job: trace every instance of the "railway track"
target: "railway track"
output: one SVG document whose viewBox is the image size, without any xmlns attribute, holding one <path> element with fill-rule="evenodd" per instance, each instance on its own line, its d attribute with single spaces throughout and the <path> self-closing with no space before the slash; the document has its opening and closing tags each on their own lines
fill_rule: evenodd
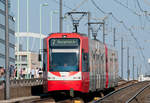
<svg viewBox="0 0 150 103">
<path fill-rule="evenodd" d="M 150 81 L 144 81 L 146 82 L 141 82 L 133 84 L 130 85 L 117 90 L 112 92 L 100 99 L 92 103 L 137 103 L 137 101 L 138 100 L 142 100 L 140 99 L 144 100 L 145 97 L 146 96 L 141 93 L 147 94 L 145 93 L 146 89 L 148 91 L 150 87 L 149 84 L 150 86 Z M 142 102 L 138 102 L 139 103 L 145 103 L 141 101 Z M 138 99 L 137 98 L 138 96 Z"/>
<path fill-rule="evenodd" d="M 56 99 L 49 97 L 51 98 L 46 98 L 34 100 L 29 101 L 25 102 L 22 103 L 84 103 L 84 101 L 80 98 L 69 98 L 62 100 L 54 100 Z"/>
<path fill-rule="evenodd" d="M 56 98 L 58 99 L 54 98 L 56 99 L 48 98 L 43 99 L 39 100 L 33 102 L 35 103 L 51 103 L 49 102 L 53 103 L 87 103 L 87 101 L 85 102 L 83 99 L 78 97 L 79 98 L 68 98 L 70 97 L 64 99 L 60 98 L 62 99 L 58 98 L 60 99 Z M 122 81 L 124 82 L 120 82 L 119 86 L 115 88 L 115 90 L 119 90 L 117 89 L 133 84 L 138 82 L 136 81 L 130 81 L 126 82 L 128 81 Z M 94 99 L 98 100 L 98 98 L 102 98 L 100 95 L 99 97 L 93 98 L 93 100 L 88 101 L 88 103 L 92 103 L 94 101 L 96 100 Z"/>
<path fill-rule="evenodd" d="M 115 86 L 115 90 L 117 90 L 124 87 L 134 84 L 138 82 L 137 80 L 133 80 L 129 81 L 124 81 L 118 82 L 118 86 L 116 88 Z"/>
<path fill-rule="evenodd" d="M 104 93 L 100 92 L 102 93 L 99 93 L 99 95 L 92 97 L 93 99 L 88 100 L 90 96 L 89 96 L 83 100 L 83 98 L 79 97 L 72 98 L 68 97 L 63 94 L 58 94 L 60 95 L 55 94 L 51 95 L 53 94 L 46 94 L 48 95 L 44 94 L 41 94 L 41 98 L 40 99 L 32 100 L 21 102 L 22 103 L 92 103 L 97 100 L 103 97 L 102 94 Z M 124 82 L 120 82 L 119 86 L 114 89 L 117 91 L 119 89 L 129 85 L 131 85 L 135 83 L 137 83 L 137 81 L 132 81 L 126 82 L 128 81 L 122 81 Z M 110 91 L 108 92 L 107 90 L 107 94 L 111 92 Z"/>
<path fill-rule="evenodd" d="M 145 102 L 150 102 L 150 101 L 147 101 L 147 98 L 145 98 L 148 95 L 148 96 L 150 95 L 150 83 L 139 90 L 139 91 L 132 97 L 128 101 L 126 101 L 126 103 L 145 103 Z M 148 94 L 149 94 L 149 95 Z"/>
</svg>

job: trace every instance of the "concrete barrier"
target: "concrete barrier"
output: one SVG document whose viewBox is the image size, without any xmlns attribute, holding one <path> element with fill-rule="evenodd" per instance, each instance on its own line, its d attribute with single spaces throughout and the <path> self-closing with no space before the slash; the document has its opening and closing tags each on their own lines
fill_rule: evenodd
<svg viewBox="0 0 150 103">
<path fill-rule="evenodd" d="M 38 95 L 42 93 L 43 93 L 43 88 L 42 83 L 43 85 L 43 79 L 41 78 L 37 78 L 39 79 L 34 79 L 18 80 L 11 80 L 10 83 L 10 97 L 11 99 L 21 97 L 31 96 L 34 95 Z M 5 98 L 5 92 L 4 83 L 3 81 L 0 85 L 0 100 L 4 100 Z"/>
<path fill-rule="evenodd" d="M 24 86 L 22 87 L 10 87 L 10 96 L 11 100 L 13 98 L 23 97 L 27 96 L 31 96 L 32 95 L 31 90 L 31 86 Z M 0 90 L 0 100 L 4 100 L 5 98 L 5 89 L 3 88 L 1 89 Z"/>
</svg>

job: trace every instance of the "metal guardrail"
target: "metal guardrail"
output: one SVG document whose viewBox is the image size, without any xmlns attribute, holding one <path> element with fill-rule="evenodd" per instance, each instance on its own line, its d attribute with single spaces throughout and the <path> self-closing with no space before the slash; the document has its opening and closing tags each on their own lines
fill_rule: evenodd
<svg viewBox="0 0 150 103">
<path fill-rule="evenodd" d="M 16 86 L 31 86 L 42 85 L 43 83 L 43 78 L 37 78 L 35 79 L 29 79 L 15 80 L 11 80 L 10 82 L 10 86 L 13 86 L 11 87 Z"/>
<path fill-rule="evenodd" d="M 10 87 L 24 86 L 34 86 L 43 85 L 43 78 L 35 78 L 33 79 L 26 79 L 14 80 L 10 80 Z M 0 81 L 0 85 L 6 82 L 4 81 Z"/>
</svg>

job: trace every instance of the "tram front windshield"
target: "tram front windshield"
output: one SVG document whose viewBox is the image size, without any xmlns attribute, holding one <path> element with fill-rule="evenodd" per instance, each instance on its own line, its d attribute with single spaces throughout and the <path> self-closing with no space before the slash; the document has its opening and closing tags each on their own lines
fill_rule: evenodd
<svg viewBox="0 0 150 103">
<path fill-rule="evenodd" d="M 71 46 L 67 47 L 62 46 L 62 43 L 61 46 L 57 47 L 59 46 L 56 46 L 50 47 L 50 72 L 72 72 L 79 71 L 79 46 L 69 47 Z M 54 42 L 50 42 L 53 43 L 54 46 Z M 56 40 L 55 43 L 57 42 Z"/>
</svg>

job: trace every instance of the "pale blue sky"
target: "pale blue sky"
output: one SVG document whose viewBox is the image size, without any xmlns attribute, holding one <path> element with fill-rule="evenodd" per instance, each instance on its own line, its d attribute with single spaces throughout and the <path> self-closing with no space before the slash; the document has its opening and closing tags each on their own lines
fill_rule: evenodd
<svg viewBox="0 0 150 103">
<path fill-rule="evenodd" d="M 135 65 L 136 63 L 136 71 L 138 65 L 142 64 L 143 65 L 142 72 L 145 73 L 150 73 L 150 70 L 144 66 L 144 63 L 148 65 L 147 60 L 150 56 L 149 50 L 150 52 L 150 45 L 149 47 L 150 42 L 144 42 L 144 40 L 150 40 L 150 34 L 149 36 L 150 30 L 150 21 L 146 20 L 145 16 L 141 16 L 141 17 L 135 15 L 131 10 L 131 9 L 137 12 L 142 15 L 144 15 L 140 10 L 138 6 L 137 0 L 118 0 L 129 8 L 130 8 L 130 10 L 126 8 L 115 2 L 115 0 L 94 0 L 99 7 L 100 8 L 106 12 L 112 12 L 119 20 L 123 20 L 129 29 L 133 26 L 137 28 L 138 27 L 138 29 L 133 29 L 132 30 L 135 36 L 144 50 L 143 52 L 145 57 L 146 57 L 146 61 L 144 61 L 140 52 L 137 45 L 135 41 L 131 36 L 129 32 L 120 24 L 114 20 L 111 16 L 106 20 L 107 25 L 106 27 L 107 31 L 106 42 L 107 44 L 112 45 L 113 43 L 113 35 L 112 28 L 116 27 L 117 30 L 116 35 L 117 40 L 116 45 L 116 49 L 118 50 L 119 60 L 120 62 L 120 37 L 123 36 L 125 40 L 124 46 L 125 48 L 129 46 L 130 48 L 130 56 L 136 56 Z M 30 27 L 29 31 L 39 33 L 39 21 L 40 17 L 39 16 L 39 12 L 40 4 L 44 3 L 48 3 L 49 7 L 43 7 L 42 10 L 42 33 L 46 35 L 50 33 L 50 12 L 53 10 L 59 10 L 59 0 L 29 0 L 29 22 L 30 20 L 29 27 Z M 76 10 L 79 11 L 90 11 L 91 13 L 92 18 L 101 18 L 106 15 L 101 12 L 92 4 L 91 0 L 84 0 L 85 1 L 85 2 L 81 7 Z M 26 0 L 20 0 L 20 32 L 25 32 L 26 30 Z M 67 12 L 71 11 L 72 10 L 68 8 L 71 8 L 73 9 L 77 7 L 79 3 L 81 3 L 83 0 L 67 0 L 63 0 L 63 4 L 64 4 L 68 7 L 63 7 L 63 15 Z M 53 14 L 53 32 L 58 32 L 59 30 L 59 14 Z M 17 23 L 17 1 L 19 0 L 11 0 L 11 11 L 14 15 L 16 19 L 16 25 Z M 139 2 L 143 10 L 150 11 L 150 0 L 139 0 Z M 87 17 L 83 17 L 85 18 L 81 21 L 80 29 L 78 30 L 82 33 L 87 33 L 87 24 L 86 26 L 87 21 Z M 126 59 L 126 49 L 124 49 L 124 76 L 126 79 L 126 72 L 127 68 Z M 70 25 L 70 28 L 71 28 L 71 20 L 69 17 L 64 23 L 64 30 L 62 31 L 66 32 L 67 30 L 67 26 L 65 25 Z M 101 30 L 98 35 L 98 39 L 102 40 L 102 33 Z M 132 57 L 130 57 L 130 69 L 132 69 L 132 63 L 131 61 Z M 140 29 L 139 28 L 144 27 L 146 28 L 144 30 Z M 39 45 L 35 45 L 36 49 Z M 131 72 L 131 78 L 132 76 L 132 70 Z M 70 33 L 72 30 L 70 29 Z M 150 19 L 150 17 L 147 18 Z M 16 27 L 17 29 L 17 24 Z"/>
</svg>

